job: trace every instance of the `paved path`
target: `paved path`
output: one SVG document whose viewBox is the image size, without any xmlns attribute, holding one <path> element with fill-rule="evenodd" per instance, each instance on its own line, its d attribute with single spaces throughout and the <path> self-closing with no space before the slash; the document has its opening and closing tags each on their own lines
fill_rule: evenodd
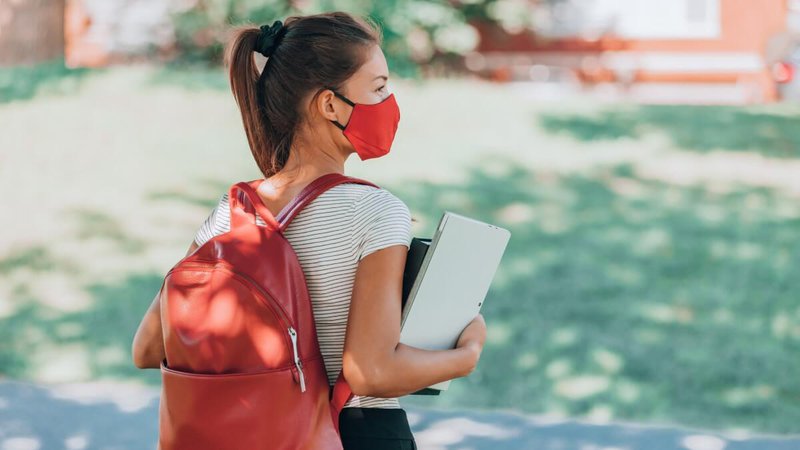
<svg viewBox="0 0 800 450">
<path fill-rule="evenodd" d="M 405 406 L 420 450 L 495 450 L 518 449 L 553 450 L 679 450 L 800 450 L 800 437 L 732 436 L 683 428 L 647 426 L 625 423 L 594 424 L 570 420 L 555 420 L 540 416 L 500 412 L 446 411 Z M 139 450 L 154 449 L 157 436 L 158 389 L 134 384 L 96 382 L 79 384 L 41 385 L 9 380 L 0 380 L 0 450 L 43 450 L 58 449 Z"/>
</svg>

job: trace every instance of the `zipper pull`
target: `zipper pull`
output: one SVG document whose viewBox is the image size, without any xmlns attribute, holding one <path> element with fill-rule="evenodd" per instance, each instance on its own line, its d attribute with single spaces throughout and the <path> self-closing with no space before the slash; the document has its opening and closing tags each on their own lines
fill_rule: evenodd
<svg viewBox="0 0 800 450">
<path fill-rule="evenodd" d="M 292 341 L 294 356 L 294 363 L 298 370 L 300 380 L 301 392 L 305 392 L 306 389 L 305 384 L 304 375 L 302 369 L 302 363 L 299 357 L 297 347 L 297 334 L 293 327 L 290 326 L 288 329 Z"/>
</svg>

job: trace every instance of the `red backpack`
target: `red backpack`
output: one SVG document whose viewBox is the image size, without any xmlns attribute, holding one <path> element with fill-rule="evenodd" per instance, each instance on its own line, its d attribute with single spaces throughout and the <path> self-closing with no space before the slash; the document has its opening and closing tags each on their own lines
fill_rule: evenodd
<svg viewBox="0 0 800 450">
<path fill-rule="evenodd" d="M 282 233 L 303 207 L 326 190 L 341 183 L 354 183 L 377 186 L 365 180 L 332 173 L 317 178 L 302 190 L 275 218 L 262 202 L 255 189 L 264 179 L 236 183 L 229 188 L 230 231 L 212 238 L 172 267 L 166 275 L 160 292 L 161 316 L 166 359 L 161 361 L 162 387 L 159 409 L 159 450 L 317 449 L 324 450 L 342 450 L 338 417 L 343 406 L 353 395 L 341 371 L 334 386 L 330 389 L 317 337 L 312 308 L 303 272 L 295 252 Z M 255 211 L 265 221 L 266 227 L 255 224 Z"/>
</svg>

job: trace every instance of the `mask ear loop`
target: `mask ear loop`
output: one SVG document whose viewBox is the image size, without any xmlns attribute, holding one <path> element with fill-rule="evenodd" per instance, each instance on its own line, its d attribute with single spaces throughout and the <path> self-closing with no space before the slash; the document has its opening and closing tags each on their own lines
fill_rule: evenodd
<svg viewBox="0 0 800 450">
<path fill-rule="evenodd" d="M 325 86 L 324 88 L 330 90 L 334 93 L 334 95 L 341 99 L 350 105 L 354 107 L 356 104 L 350 100 L 346 97 L 337 92 L 336 90 L 329 86 Z"/>
<path fill-rule="evenodd" d="M 336 97 L 340 98 L 354 108 L 357 104 L 353 102 L 344 96 L 335 91 L 336 90 L 329 86 L 324 86 L 325 89 L 328 89 L 332 91 Z M 342 124 L 335 120 L 329 120 L 333 123 L 339 128 L 342 130 L 345 130 L 346 126 Z"/>
</svg>

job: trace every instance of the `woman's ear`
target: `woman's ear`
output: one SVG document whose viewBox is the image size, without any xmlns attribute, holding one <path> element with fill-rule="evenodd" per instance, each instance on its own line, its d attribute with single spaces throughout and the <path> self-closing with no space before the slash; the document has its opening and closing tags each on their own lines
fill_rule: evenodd
<svg viewBox="0 0 800 450">
<path fill-rule="evenodd" d="M 337 117 L 335 107 L 335 97 L 330 89 L 322 89 L 315 98 L 313 107 L 320 116 L 327 120 L 338 120 Z"/>
</svg>

